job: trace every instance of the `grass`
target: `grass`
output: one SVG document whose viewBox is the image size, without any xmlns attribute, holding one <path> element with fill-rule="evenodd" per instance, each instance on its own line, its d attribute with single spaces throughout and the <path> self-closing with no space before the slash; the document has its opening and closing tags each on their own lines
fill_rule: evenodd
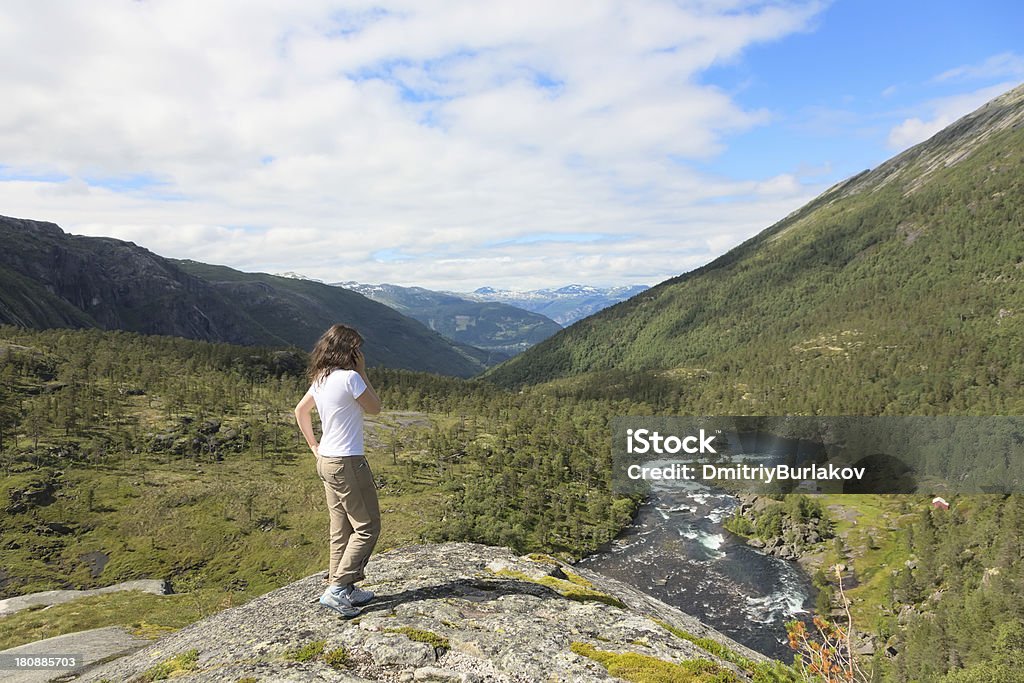
<svg viewBox="0 0 1024 683">
<path fill-rule="evenodd" d="M 326 650 L 326 640 L 320 639 L 308 643 L 298 648 L 287 651 L 281 655 L 281 659 L 303 663 L 320 660 L 335 670 L 341 670 L 349 667 L 352 663 L 350 655 L 344 647 L 340 647 L 330 650 Z"/>
<path fill-rule="evenodd" d="M 780 662 L 776 661 L 768 662 L 755 662 L 741 655 L 719 642 L 710 638 L 698 637 L 661 620 L 653 620 L 660 626 L 674 635 L 696 645 L 705 651 L 723 660 L 731 663 L 750 673 L 755 683 L 789 683 L 798 681 L 799 677 L 796 671 Z"/>
<path fill-rule="evenodd" d="M 698 637 L 661 620 L 654 620 L 657 624 L 674 635 L 680 638 L 699 646 L 704 650 L 720 658 L 745 668 L 752 664 L 750 660 L 739 655 L 724 645 L 710 638 L 706 638 Z"/>
<path fill-rule="evenodd" d="M 316 640 L 296 649 L 287 651 L 282 656 L 283 659 L 298 662 L 308 662 L 319 658 L 323 655 L 326 643 L 326 640 Z"/>
<path fill-rule="evenodd" d="M 327 665 L 336 670 L 342 670 L 350 667 L 353 663 L 349 652 L 343 647 L 339 647 L 323 653 L 323 660 Z"/>
<path fill-rule="evenodd" d="M 450 642 L 447 638 L 426 630 L 418 629 L 411 627 L 398 627 L 396 628 L 387 628 L 383 630 L 388 633 L 399 633 L 407 636 L 411 640 L 428 644 L 435 648 L 435 650 L 446 650 L 450 649 Z"/>
<path fill-rule="evenodd" d="M 197 670 L 198 650 L 192 649 L 164 661 L 148 669 L 131 683 L 147 683 L 171 678 L 184 673 Z"/>
<path fill-rule="evenodd" d="M 889 604 L 889 578 L 892 570 L 900 568 L 910 555 L 898 534 L 905 496 L 822 494 L 819 499 L 822 505 L 833 509 L 836 536 L 841 537 L 847 550 L 841 558 L 831 549 L 815 563 L 826 568 L 840 562 L 853 568 L 858 584 L 844 589 L 851 602 L 851 613 L 857 630 L 870 630 L 884 607 Z M 922 497 L 921 505 L 928 504 Z"/>
<path fill-rule="evenodd" d="M 592 659 L 600 664 L 613 676 L 636 683 L 740 683 L 741 679 L 733 672 L 707 660 L 693 660 L 675 663 L 636 653 L 617 653 L 599 650 L 588 644 L 580 642 L 572 642 L 571 649 L 574 653 Z"/>
<path fill-rule="evenodd" d="M 625 608 L 625 604 L 616 598 L 593 588 L 591 583 L 582 577 L 562 568 L 568 579 L 560 579 L 550 576 L 545 576 L 538 579 L 519 571 L 504 569 L 495 572 L 497 576 L 525 581 L 545 586 L 554 590 L 565 598 L 580 602 L 594 601 L 620 608 Z"/>
</svg>

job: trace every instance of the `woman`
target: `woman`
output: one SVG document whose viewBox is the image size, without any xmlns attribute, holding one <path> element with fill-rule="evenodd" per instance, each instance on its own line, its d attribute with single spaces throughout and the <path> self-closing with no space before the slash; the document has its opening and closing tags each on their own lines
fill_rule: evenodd
<svg viewBox="0 0 1024 683">
<path fill-rule="evenodd" d="M 360 614 L 359 606 L 374 598 L 371 591 L 356 588 L 354 584 L 364 579 L 364 569 L 380 533 L 380 514 L 373 476 L 365 457 L 363 437 L 363 413 L 379 414 L 381 402 L 366 374 L 365 361 L 361 348 L 363 340 L 355 329 L 336 323 L 319 339 L 311 355 L 308 375 L 312 385 L 295 408 L 295 418 L 308 445 L 316 458 L 318 475 L 323 482 L 330 516 L 330 549 L 329 584 L 319 603 L 349 618 Z M 319 444 L 313 431 L 311 413 L 314 406 L 320 416 L 322 432 Z"/>
</svg>

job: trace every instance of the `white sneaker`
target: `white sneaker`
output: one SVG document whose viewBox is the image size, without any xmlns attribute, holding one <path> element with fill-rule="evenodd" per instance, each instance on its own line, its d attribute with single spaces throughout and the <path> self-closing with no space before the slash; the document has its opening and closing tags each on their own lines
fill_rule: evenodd
<svg viewBox="0 0 1024 683">
<path fill-rule="evenodd" d="M 352 605 L 363 605 L 371 601 L 374 597 L 374 593 L 371 591 L 358 588 L 353 585 L 355 584 L 350 584 L 344 589 L 344 593 L 348 598 Z"/>
<path fill-rule="evenodd" d="M 337 612 L 346 618 L 351 618 L 358 615 L 362 612 L 339 587 L 331 586 L 324 591 L 319 600 L 320 604 Z"/>
</svg>

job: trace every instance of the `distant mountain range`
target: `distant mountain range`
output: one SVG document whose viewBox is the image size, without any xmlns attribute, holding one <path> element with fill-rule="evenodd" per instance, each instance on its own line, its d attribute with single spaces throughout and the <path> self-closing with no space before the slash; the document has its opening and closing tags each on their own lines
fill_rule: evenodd
<svg viewBox="0 0 1024 683">
<path fill-rule="evenodd" d="M 366 353 L 369 364 L 472 377 L 496 360 L 491 353 L 452 342 L 414 320 L 354 292 L 314 282 L 262 274 L 244 273 L 224 267 L 163 258 L 130 242 L 115 239 L 69 235 L 52 223 L 0 216 L 0 323 L 33 328 L 67 327 L 113 329 L 240 344 L 292 345 L 309 350 L 323 330 L 336 321 L 346 321 L 358 328 L 367 341 Z"/>
<path fill-rule="evenodd" d="M 482 287 L 470 293 L 453 293 L 458 296 L 477 301 L 498 302 L 507 304 L 546 316 L 563 326 L 568 326 L 581 319 L 622 301 L 626 300 L 648 289 L 647 285 L 640 285 L 600 288 L 577 284 L 573 284 L 555 289 L 545 289 L 518 291 L 514 290 L 501 290 L 489 287 Z"/>
<path fill-rule="evenodd" d="M 839 183 L 802 208 L 712 262 L 585 319 L 489 372 L 489 379 L 510 387 L 544 383 L 658 403 L 669 396 L 678 409 L 743 414 L 849 414 L 961 412 L 1024 413 L 1024 92 L 1022 85 L 876 168 Z"/>
<path fill-rule="evenodd" d="M 510 357 L 549 337 L 561 329 L 560 325 L 543 315 L 503 303 L 470 300 L 457 295 L 415 287 L 405 287 L 388 284 L 375 285 L 352 282 L 332 283 L 354 291 L 418 320 L 451 340 L 493 352 L 504 358 Z"/>
</svg>

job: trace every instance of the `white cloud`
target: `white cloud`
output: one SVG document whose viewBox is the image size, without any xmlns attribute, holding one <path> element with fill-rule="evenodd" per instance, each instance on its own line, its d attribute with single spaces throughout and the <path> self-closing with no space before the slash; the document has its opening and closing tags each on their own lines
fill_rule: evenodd
<svg viewBox="0 0 1024 683">
<path fill-rule="evenodd" d="M 896 150 L 902 150 L 927 139 L 956 119 L 944 115 L 940 115 L 926 121 L 917 117 L 906 119 L 891 130 L 888 139 L 889 147 Z"/>
<path fill-rule="evenodd" d="M 1011 52 L 1006 52 L 990 57 L 980 64 L 965 65 L 948 70 L 932 79 L 936 82 L 977 80 L 982 79 L 1024 78 L 1024 57 Z"/>
<path fill-rule="evenodd" d="M 1011 81 L 984 88 L 967 93 L 933 100 L 925 104 L 924 108 L 929 112 L 927 118 L 913 117 L 905 119 L 889 131 L 888 142 L 889 147 L 895 150 L 902 150 L 925 140 L 965 115 L 973 111 L 985 103 L 1015 86 Z"/>
<path fill-rule="evenodd" d="M 706 261 L 723 242 L 738 242 L 807 199 L 812 192 L 791 175 L 745 182 L 700 176 L 689 165 L 720 153 L 728 135 L 766 122 L 765 112 L 744 110 L 726 94 L 699 81 L 704 68 L 736 59 L 746 47 L 803 30 L 821 9 L 820 3 L 610 1 L 428 2 L 217 2 L 193 0 L 109 2 L 5 3 L 0 9 L 0 164 L 0 213 L 56 221 L 72 232 L 127 238 L 158 253 L 261 270 L 293 270 L 326 280 L 384 281 L 468 289 L 481 285 L 552 285 L 574 280 L 610 282 L 667 277 Z M 603 244 L 501 244 L 532 233 L 635 234 L 635 239 Z M 399 264 L 373 256 L 393 250 L 413 257 Z M 707 209 L 716 199 L 738 196 L 753 198 Z"/>
</svg>

